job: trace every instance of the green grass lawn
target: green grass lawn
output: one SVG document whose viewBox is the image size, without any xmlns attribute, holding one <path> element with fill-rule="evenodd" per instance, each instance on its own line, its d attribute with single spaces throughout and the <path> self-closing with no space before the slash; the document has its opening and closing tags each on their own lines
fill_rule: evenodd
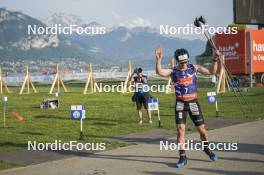
<svg viewBox="0 0 264 175">
<path fill-rule="evenodd" d="M 13 162 L 8 162 L 0 160 L 0 170 L 8 169 L 18 167 L 24 166 L 20 164 L 11 163 Z"/>
<path fill-rule="evenodd" d="M 121 135 L 149 130 L 157 127 L 157 116 L 153 115 L 154 121 L 152 125 L 148 124 L 146 117 L 143 125 L 137 125 L 137 115 L 135 105 L 131 101 L 131 93 L 124 94 L 118 93 L 99 93 L 82 95 L 84 84 L 74 85 L 68 85 L 70 92 L 61 94 L 60 100 L 61 104 L 59 109 L 40 109 L 39 105 L 44 98 L 53 98 L 56 96 L 48 94 L 49 86 L 36 86 L 40 93 L 32 94 L 18 95 L 19 88 L 11 88 L 12 93 L 8 95 L 6 122 L 7 120 L 7 127 L 3 129 L 3 112 L 0 113 L 0 152 L 7 152 L 26 149 L 28 141 L 47 142 L 52 142 L 55 140 L 61 140 L 65 142 L 74 140 L 78 140 L 80 124 L 79 121 L 70 121 L 70 105 L 84 104 L 87 108 L 86 117 L 84 121 L 84 128 L 85 138 L 84 142 L 97 142 L 106 137 Z M 252 89 L 244 95 L 253 109 L 253 112 L 247 112 L 247 116 L 242 115 L 240 106 L 235 98 L 233 93 L 228 93 L 222 94 L 218 97 L 220 113 L 224 118 L 245 118 L 260 119 L 264 118 L 264 89 Z M 174 114 L 175 94 L 156 93 L 152 93 L 152 95 L 159 98 L 160 104 L 160 111 L 162 123 L 164 129 L 175 130 Z M 212 91 L 212 88 L 201 88 L 199 91 L 199 97 L 205 119 L 215 117 L 214 104 L 207 104 L 206 91 Z M 24 122 L 19 122 L 14 116 L 10 115 L 10 111 L 16 111 L 26 118 Z M 125 145 L 115 142 L 107 142 L 107 147 L 116 147 Z M 247 110 L 246 106 L 242 107 Z M 2 110 L 2 103 L 0 107 Z"/>
</svg>

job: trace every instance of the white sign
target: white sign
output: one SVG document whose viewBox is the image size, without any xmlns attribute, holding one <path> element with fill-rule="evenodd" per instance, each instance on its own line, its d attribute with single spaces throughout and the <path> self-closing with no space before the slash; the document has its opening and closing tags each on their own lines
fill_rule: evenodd
<svg viewBox="0 0 264 175">
<path fill-rule="evenodd" d="M 157 111 L 158 115 L 158 116 L 159 127 L 161 127 L 160 113 L 159 110 L 159 103 L 158 98 L 149 98 L 147 102 L 148 102 L 148 110 L 149 112 L 153 111 Z"/>
<path fill-rule="evenodd" d="M 216 96 L 216 92 L 207 92 L 207 96 Z"/>
<path fill-rule="evenodd" d="M 159 107 L 158 100 L 154 98 L 150 98 L 148 101 L 148 110 L 152 111 L 155 110 L 159 110 Z"/>
<path fill-rule="evenodd" d="M 207 92 L 207 98 L 208 96 L 207 100 L 208 98 L 208 103 L 215 103 L 216 115 L 217 118 L 219 115 L 218 106 L 217 97 L 217 93 L 215 92 Z"/>
<path fill-rule="evenodd" d="M 8 98 L 7 96 L 3 96 L 2 99 L 3 102 L 7 102 Z"/>
<path fill-rule="evenodd" d="M 58 93 L 57 91 L 55 94 L 56 97 L 59 97 L 60 95 L 59 91 Z"/>
<path fill-rule="evenodd" d="M 158 110 L 158 103 L 157 102 L 155 103 L 148 103 L 148 110 Z"/>
</svg>

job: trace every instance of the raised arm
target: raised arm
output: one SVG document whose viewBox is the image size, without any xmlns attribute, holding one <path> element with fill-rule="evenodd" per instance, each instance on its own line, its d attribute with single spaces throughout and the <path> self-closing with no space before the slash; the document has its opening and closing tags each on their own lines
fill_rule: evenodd
<svg viewBox="0 0 264 175">
<path fill-rule="evenodd" d="M 199 65 L 195 65 L 197 72 L 198 72 L 205 75 L 215 75 L 217 71 L 218 65 L 217 61 L 219 60 L 221 54 L 218 50 L 217 52 L 216 50 L 215 55 L 212 66 L 211 66 L 210 70 L 204 67 Z"/>
<path fill-rule="evenodd" d="M 161 76 L 166 77 L 167 77 L 171 76 L 172 72 L 172 70 L 170 69 L 162 69 L 161 65 L 162 53 L 162 48 L 160 47 L 158 48 L 157 48 L 155 52 L 156 56 L 156 73 Z"/>
</svg>

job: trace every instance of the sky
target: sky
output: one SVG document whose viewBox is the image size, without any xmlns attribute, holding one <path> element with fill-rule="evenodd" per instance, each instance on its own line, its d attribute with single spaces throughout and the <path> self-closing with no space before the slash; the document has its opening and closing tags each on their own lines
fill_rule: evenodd
<svg viewBox="0 0 264 175">
<path fill-rule="evenodd" d="M 185 26 L 192 23 L 195 17 L 202 15 L 205 17 L 210 26 L 220 26 L 224 27 L 233 22 L 233 0 L 0 0 L 0 6 L 5 7 L 9 10 L 21 11 L 33 17 L 40 19 L 45 19 L 53 14 L 62 12 L 68 14 L 80 15 L 85 22 L 96 21 L 108 27 L 120 24 L 129 25 L 142 25 L 156 27 L 158 28 L 161 25 Z"/>
</svg>

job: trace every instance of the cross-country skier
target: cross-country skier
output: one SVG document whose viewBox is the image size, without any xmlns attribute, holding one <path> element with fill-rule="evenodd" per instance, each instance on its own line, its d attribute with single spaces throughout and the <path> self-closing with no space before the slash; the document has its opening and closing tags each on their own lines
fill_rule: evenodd
<svg viewBox="0 0 264 175">
<path fill-rule="evenodd" d="M 210 71 L 206 68 L 199 65 L 194 65 L 189 62 L 189 54 L 187 50 L 182 48 L 175 50 L 174 57 L 177 62 L 177 66 L 172 69 L 164 69 L 161 67 L 162 53 L 162 48 L 156 48 L 156 71 L 160 76 L 167 77 L 171 77 L 174 85 L 176 97 L 175 114 L 176 124 L 178 135 L 177 134 L 178 145 L 180 145 L 179 153 L 180 157 L 179 161 L 176 165 L 177 168 L 180 168 L 187 164 L 187 159 L 186 154 L 184 149 L 185 137 L 185 132 L 186 118 L 188 113 L 191 119 L 196 127 L 204 144 L 203 151 L 209 156 L 212 161 L 217 161 L 217 156 L 209 148 L 208 136 L 207 132 L 205 128 L 204 120 L 198 100 L 197 87 L 197 72 L 207 75 L 215 75 L 217 70 L 217 62 L 220 55 L 219 51 L 215 51 L 215 55 Z"/>
</svg>

